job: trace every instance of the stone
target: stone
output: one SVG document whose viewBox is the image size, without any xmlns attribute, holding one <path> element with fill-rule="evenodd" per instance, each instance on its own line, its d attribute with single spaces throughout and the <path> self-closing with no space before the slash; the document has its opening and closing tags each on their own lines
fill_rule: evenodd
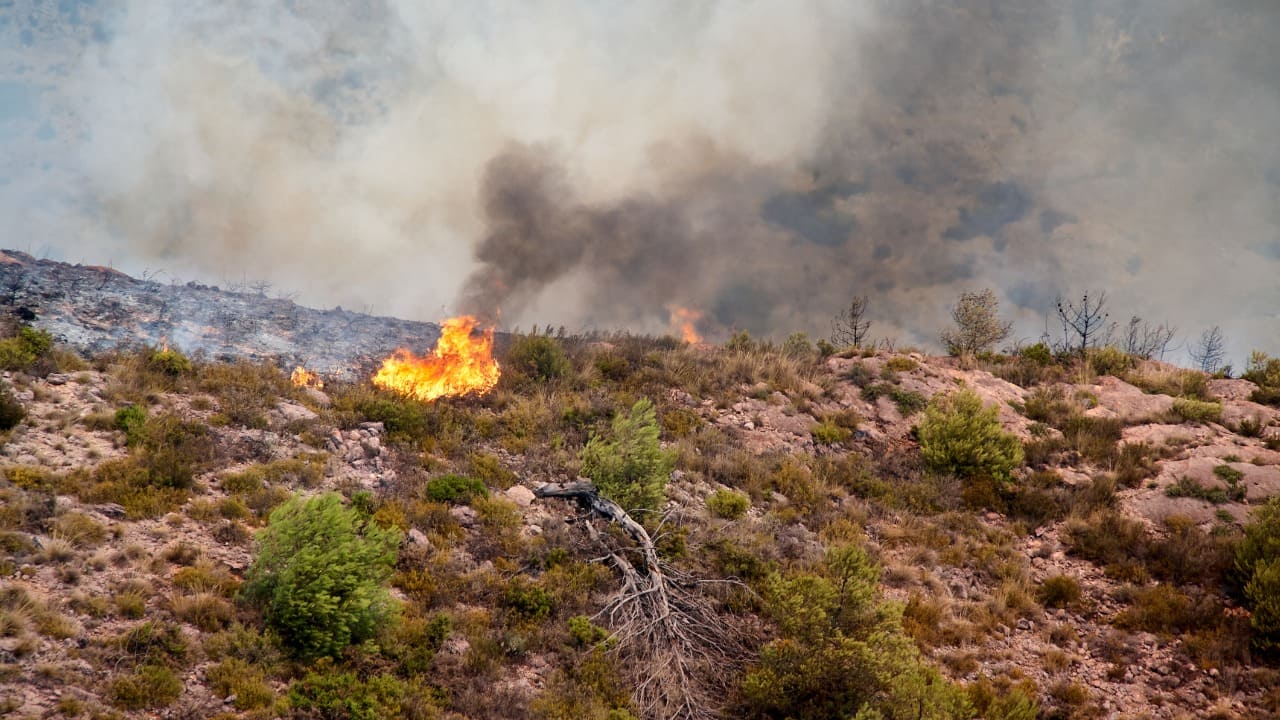
<svg viewBox="0 0 1280 720">
<path fill-rule="evenodd" d="M 287 401 L 281 401 L 276 404 L 276 409 L 280 414 L 286 423 L 315 420 L 319 417 L 315 412 L 304 406 L 299 404 Z"/>
<path fill-rule="evenodd" d="M 425 546 L 429 546 L 429 541 L 426 535 L 420 530 L 416 528 L 411 528 L 407 534 L 407 538 L 410 544 Z"/>
<path fill-rule="evenodd" d="M 45 380 L 49 385 L 60 386 L 67 384 L 69 381 L 69 376 L 65 374 L 58 374 L 56 373 L 46 376 Z"/>
<path fill-rule="evenodd" d="M 327 394 L 316 388 L 308 387 L 303 389 L 303 394 L 310 400 L 318 406 L 324 408 L 328 408 L 332 406 L 332 400 Z"/>
<path fill-rule="evenodd" d="M 505 491 L 505 495 L 517 505 L 522 508 L 528 508 L 532 503 L 535 498 L 534 492 L 522 485 L 516 485 Z"/>
</svg>

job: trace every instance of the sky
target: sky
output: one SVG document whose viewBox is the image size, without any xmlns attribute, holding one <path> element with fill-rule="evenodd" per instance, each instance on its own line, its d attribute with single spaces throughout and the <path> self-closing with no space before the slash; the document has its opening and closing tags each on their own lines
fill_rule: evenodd
<svg viewBox="0 0 1280 720">
<path fill-rule="evenodd" d="M 1107 292 L 1113 317 L 1174 324 L 1184 342 L 1219 324 L 1237 368 L 1253 347 L 1280 354 L 1280 43 L 1280 5 L 1269 0 L 836 0 L 436 2 L 417 0 L 207 1 L 11 0 L 0 9 L 0 245 L 53 259 L 114 267 L 147 277 L 238 286 L 262 282 L 302 303 L 432 320 L 461 312 L 482 314 L 505 328 L 552 324 L 579 330 L 669 331 L 673 306 L 701 311 L 700 330 L 713 340 L 739 329 L 779 339 L 798 331 L 825 337 L 833 317 L 854 295 L 867 295 L 873 335 L 933 349 L 959 293 L 991 287 L 1022 343 L 1060 334 L 1054 300 Z"/>
</svg>

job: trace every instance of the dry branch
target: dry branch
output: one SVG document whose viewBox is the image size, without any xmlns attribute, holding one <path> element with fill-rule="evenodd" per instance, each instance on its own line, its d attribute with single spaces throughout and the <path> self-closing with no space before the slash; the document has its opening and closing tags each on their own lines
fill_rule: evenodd
<svg viewBox="0 0 1280 720">
<path fill-rule="evenodd" d="M 619 526 L 634 541 L 634 547 L 610 548 L 608 558 L 622 575 L 622 586 L 595 617 L 612 631 L 623 666 L 633 675 L 633 701 L 643 717 L 664 720 L 699 720 L 717 717 L 716 707 L 721 705 L 732 670 L 744 653 L 739 636 L 719 615 L 704 596 L 696 591 L 700 582 L 662 563 L 648 531 L 617 504 L 602 497 L 590 481 L 545 484 L 534 491 L 539 498 L 569 498 L 588 511 Z M 587 529 L 597 542 L 606 543 L 588 518 Z"/>
</svg>

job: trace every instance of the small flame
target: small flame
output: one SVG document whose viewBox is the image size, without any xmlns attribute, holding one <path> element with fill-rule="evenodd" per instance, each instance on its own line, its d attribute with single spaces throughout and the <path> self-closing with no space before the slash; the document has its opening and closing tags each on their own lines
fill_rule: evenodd
<svg viewBox="0 0 1280 720">
<path fill-rule="evenodd" d="M 478 323 L 475 317 L 463 316 L 444 320 L 441 325 L 441 336 L 434 350 L 424 357 L 419 357 L 404 349 L 399 349 L 387 359 L 372 380 L 375 385 L 424 401 L 432 401 L 442 397 L 472 394 L 483 395 L 495 386 L 500 376 L 500 366 L 492 356 L 493 340 L 493 328 L 484 329 L 478 336 L 471 335 Z"/>
<path fill-rule="evenodd" d="M 167 335 L 162 336 L 161 343 L 160 352 L 166 354 L 170 352 L 169 346 L 168 344 Z"/>
<path fill-rule="evenodd" d="M 695 325 L 703 316 L 703 312 L 673 305 L 668 307 L 671 326 L 678 329 L 684 342 L 692 344 L 701 342 L 702 338 L 696 329 Z"/>
<path fill-rule="evenodd" d="M 292 384 L 298 387 L 311 387 L 319 389 L 323 388 L 324 384 L 317 374 L 300 366 L 292 371 L 290 378 Z"/>
</svg>

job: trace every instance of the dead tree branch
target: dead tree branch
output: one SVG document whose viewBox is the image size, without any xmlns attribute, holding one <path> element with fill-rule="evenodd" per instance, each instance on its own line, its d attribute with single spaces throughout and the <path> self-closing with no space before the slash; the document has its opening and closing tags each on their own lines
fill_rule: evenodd
<svg viewBox="0 0 1280 720">
<path fill-rule="evenodd" d="M 658 720 L 702 720 L 717 717 L 716 707 L 721 704 L 732 669 L 744 654 L 739 635 L 721 617 L 704 596 L 695 591 L 698 581 L 666 565 L 659 557 L 648 531 L 617 504 L 600 495 L 592 482 L 550 483 L 535 489 L 536 497 L 570 499 L 596 516 L 618 525 L 634 543 L 634 548 L 608 548 L 608 557 L 622 577 L 622 585 L 596 617 L 614 633 L 616 651 L 634 679 L 633 702 L 643 717 Z M 604 545 L 606 541 L 588 519 L 586 526 L 593 539 Z"/>
</svg>

